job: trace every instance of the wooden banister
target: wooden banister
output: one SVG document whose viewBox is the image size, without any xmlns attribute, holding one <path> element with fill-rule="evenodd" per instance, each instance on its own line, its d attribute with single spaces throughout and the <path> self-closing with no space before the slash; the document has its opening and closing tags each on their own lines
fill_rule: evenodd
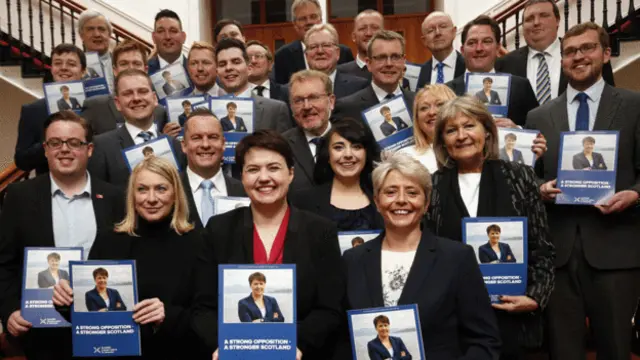
<svg viewBox="0 0 640 360">
<path fill-rule="evenodd" d="M 13 163 L 0 173 L 0 195 L 3 194 L 6 189 L 11 183 L 19 181 L 28 176 L 28 173 L 17 168 L 15 164 Z"/>
</svg>

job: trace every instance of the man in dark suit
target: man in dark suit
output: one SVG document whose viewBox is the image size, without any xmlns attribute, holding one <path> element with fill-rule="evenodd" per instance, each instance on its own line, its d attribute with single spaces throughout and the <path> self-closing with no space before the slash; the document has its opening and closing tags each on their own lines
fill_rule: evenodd
<svg viewBox="0 0 640 360">
<path fill-rule="evenodd" d="M 431 13 L 426 17 L 421 26 L 422 34 L 421 38 L 425 47 L 431 52 L 432 58 L 422 65 L 418 80 L 417 87 L 419 89 L 429 84 L 436 83 L 446 83 L 460 76 L 464 75 L 466 67 L 463 56 L 453 48 L 453 42 L 457 33 L 457 28 L 453 23 L 451 18 L 447 13 L 436 11 Z"/>
<path fill-rule="evenodd" d="M 274 77 L 275 81 L 281 84 L 288 84 L 290 76 L 295 72 L 309 68 L 304 55 L 305 48 L 301 40 L 304 38 L 306 32 L 314 25 L 322 23 L 322 17 L 321 8 L 318 0 L 296 0 L 292 6 L 292 20 L 299 39 L 281 47 L 275 54 L 274 70 L 275 74 Z M 341 44 L 336 44 L 340 47 L 339 62 L 340 64 L 352 61 L 354 60 L 352 52 L 350 48 Z"/>
<path fill-rule="evenodd" d="M 155 15 L 154 29 L 151 36 L 157 50 L 157 54 L 148 59 L 148 73 L 151 75 L 170 65 L 177 63 L 182 63 L 186 71 L 187 68 L 187 60 L 182 53 L 182 48 L 186 38 L 186 34 L 183 30 L 181 21 L 178 15 L 173 11 L 164 8 Z"/>
<path fill-rule="evenodd" d="M 37 175 L 48 171 L 48 167 L 44 152 L 43 142 L 44 138 L 43 125 L 48 115 L 46 101 L 44 98 L 22 106 L 18 129 L 18 137 L 15 150 L 14 161 L 17 167 L 22 170 L 28 172 L 35 169 Z M 55 82 L 70 81 L 80 81 L 86 68 L 86 58 L 83 51 L 74 45 L 68 44 L 60 44 L 53 49 L 52 54 L 51 73 Z"/>
<path fill-rule="evenodd" d="M 250 40 L 247 44 L 246 50 L 250 60 L 249 77 L 249 82 L 253 88 L 252 93 L 255 95 L 282 101 L 288 104 L 288 91 L 284 89 L 285 85 L 281 85 L 269 78 L 271 72 L 273 67 L 273 55 L 267 46 L 261 42 L 254 40 Z"/>
<path fill-rule="evenodd" d="M 371 74 L 368 69 L 366 63 L 368 42 L 378 30 L 384 29 L 384 17 L 377 11 L 368 9 L 359 13 L 354 19 L 354 25 L 352 33 L 352 41 L 357 45 L 357 52 L 355 60 L 345 63 L 339 65 L 337 70 L 351 75 L 362 77 L 370 81 L 371 79 Z"/>
<path fill-rule="evenodd" d="M 58 111 L 65 110 L 77 110 L 81 109 L 81 106 L 76 98 L 70 96 L 70 90 L 68 86 L 64 85 L 59 88 L 61 95 L 62 93 L 62 98 L 57 101 Z"/>
<path fill-rule="evenodd" d="M 503 105 L 497 92 L 491 89 L 492 87 L 493 80 L 490 76 L 483 79 L 483 89 L 477 92 L 475 95 L 476 98 L 486 105 Z"/>
<path fill-rule="evenodd" d="M 540 105 L 556 97 L 567 89 L 568 80 L 562 70 L 561 61 L 560 40 L 557 36 L 560 22 L 560 11 L 554 0 L 530 0 L 525 4 L 523 15 L 523 34 L 527 45 L 511 52 L 497 61 L 495 66 L 497 71 L 512 74 L 528 79 L 535 93 Z M 611 63 L 607 62 L 603 68 L 603 79 L 611 85 L 615 87 Z M 544 62 L 540 58 L 544 58 Z"/>
<path fill-rule="evenodd" d="M 573 156 L 572 165 L 574 170 L 608 170 L 602 154 L 592 151 L 594 150 L 595 140 L 592 136 L 588 136 L 583 139 L 582 143 L 584 150 L 581 152 Z M 592 161 L 589 161 L 588 157 L 591 157 Z"/>
<path fill-rule="evenodd" d="M 94 140 L 95 148 L 94 153 L 89 164 L 89 172 L 95 177 L 122 188 L 126 187 L 130 172 L 122 152 L 123 149 L 142 144 L 158 137 L 160 133 L 154 121 L 154 110 L 157 105 L 157 98 L 151 84 L 149 77 L 145 72 L 135 69 L 128 69 L 118 74 L 114 100 L 117 108 L 122 114 L 125 119 L 124 125 L 118 128 L 97 136 Z M 184 162 L 183 155 L 180 150 L 179 141 L 170 137 L 180 168 L 184 168 Z"/>
<path fill-rule="evenodd" d="M 242 182 L 225 175 L 221 170 L 225 141 L 222 128 L 218 119 L 207 109 L 196 109 L 190 114 L 184 128 L 184 135 L 181 145 L 182 150 L 187 157 L 187 169 L 180 174 L 189 205 L 190 221 L 198 228 L 202 228 L 214 213 L 212 205 L 213 197 L 220 196 L 247 197 Z M 211 189 L 205 190 L 209 183 L 202 184 L 207 180 L 211 182 Z M 206 191 L 210 193 L 211 197 L 207 197 Z"/>
<path fill-rule="evenodd" d="M 467 70 L 473 72 L 491 73 L 495 72 L 494 65 L 498 54 L 500 34 L 499 25 L 490 17 L 481 15 L 465 25 L 461 36 L 462 44 L 462 50 Z M 506 118 L 495 118 L 497 127 L 510 127 L 523 126 L 525 122 L 527 113 L 538 105 L 535 95 L 527 79 L 515 75 L 511 76 L 511 85 L 508 103 L 508 113 Z M 466 93 L 465 75 L 461 75 L 446 84 L 460 97 Z"/>
<path fill-rule="evenodd" d="M 124 193 L 88 174 L 86 167 L 93 150 L 91 129 L 86 121 L 71 111 L 63 111 L 50 116 L 44 123 L 44 149 L 50 173 L 33 179 L 11 185 L 8 189 L 4 205 L 6 210 L 0 213 L 0 318 L 9 338 L 20 342 L 27 358 L 39 360 L 71 359 L 71 332 L 69 328 L 51 329 L 36 329 L 21 316 L 21 287 L 23 276 L 24 248 L 29 247 L 82 247 L 86 258 L 98 232 L 112 231 L 114 222 L 122 220 L 124 213 Z"/>
<path fill-rule="evenodd" d="M 235 102 L 230 102 L 226 104 L 227 112 L 227 116 L 220 119 L 221 124 L 224 132 L 232 131 L 235 132 L 248 132 L 247 128 L 242 117 L 236 116 L 237 106 Z"/>
<path fill-rule="evenodd" d="M 380 114 L 384 117 L 384 121 L 381 123 L 380 128 L 384 136 L 388 136 L 400 130 L 408 127 L 406 123 L 399 117 L 392 117 L 391 109 L 387 106 L 383 106 L 380 110 Z"/>
<path fill-rule="evenodd" d="M 549 233 L 556 249 L 556 266 L 555 287 L 547 307 L 550 355 L 554 359 L 585 359 L 585 318 L 589 317 L 589 326 L 594 335 L 598 358 L 615 359 L 629 359 L 631 355 L 631 318 L 636 308 L 639 293 L 640 263 L 640 244 L 637 240 L 640 229 L 637 208 L 640 190 L 640 134 L 637 130 L 640 126 L 640 94 L 610 86 L 602 78 L 602 67 L 611 59 L 606 30 L 595 24 L 587 22 L 574 26 L 566 32 L 562 42 L 562 67 L 568 82 L 567 90 L 558 97 L 531 111 L 527 118 L 527 127 L 539 130 L 547 140 L 548 150 L 535 164 L 536 174 L 543 179 L 540 191 L 546 205 Z M 561 132 L 574 131 L 618 130 L 620 134 L 616 164 L 617 172 L 614 195 L 601 205 L 591 206 L 555 205 L 554 200 L 560 191 L 556 183 Z M 577 64 L 589 64 L 585 68 Z"/>
<path fill-rule="evenodd" d="M 385 30 L 381 30 L 374 35 L 369 43 L 367 65 L 372 74 L 372 81 L 366 88 L 338 100 L 332 116 L 337 119 L 349 117 L 362 120 L 361 112 L 366 109 L 399 95 L 403 95 L 408 107 L 412 107 L 415 95 L 413 92 L 401 89 L 399 85 L 405 65 L 405 47 L 404 38 L 396 32 Z"/>
</svg>

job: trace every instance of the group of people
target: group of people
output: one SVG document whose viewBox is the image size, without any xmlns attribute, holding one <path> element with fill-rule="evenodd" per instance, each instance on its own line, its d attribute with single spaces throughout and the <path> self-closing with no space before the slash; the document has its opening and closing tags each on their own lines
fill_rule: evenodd
<svg viewBox="0 0 640 360">
<path fill-rule="evenodd" d="M 138 273 L 139 303 L 126 305 L 142 328 L 142 359 L 205 359 L 218 357 L 218 264 L 296 264 L 297 359 L 352 359 L 346 310 L 417 304 L 426 358 L 522 359 L 527 350 L 541 347 L 544 339 L 552 359 L 585 359 L 587 316 L 599 358 L 629 359 L 632 317 L 639 294 L 640 245 L 634 240 L 640 226 L 637 208 L 640 189 L 640 94 L 613 87 L 607 31 L 591 22 L 576 25 L 558 39 L 559 11 L 553 0 L 529 0 L 523 10 L 523 32 L 528 45 L 499 58 L 501 29 L 491 17 L 480 16 L 463 26 L 461 53 L 452 48 L 457 29 L 447 14 L 434 11 L 423 20 L 422 39 L 433 58 L 422 66 L 417 94 L 402 86 L 407 45 L 401 34 L 384 29 L 383 15 L 368 9 L 354 18 L 353 38 L 358 50 L 355 59 L 339 40 L 334 26 L 323 23 L 318 0 L 294 0 L 291 19 L 301 38 L 272 54 L 267 45 L 245 39 L 241 23 L 222 19 L 214 28 L 216 46 L 197 40 L 186 55 L 181 54 L 185 36 L 179 17 L 168 9 L 156 14 L 153 36 L 157 54 L 149 58 L 142 45 L 124 40 L 109 53 L 110 24 L 104 16 L 90 9 L 81 15 L 77 28 L 87 51 L 98 51 L 113 73 L 113 94 L 86 99 L 80 115 L 67 110 L 47 115 L 44 99 L 23 106 L 15 157 L 17 166 L 40 176 L 9 186 L 0 217 L 0 317 L 10 340 L 21 344 L 28 359 L 71 359 L 71 330 L 35 328 L 20 315 L 20 298 L 24 247 L 83 247 L 88 259 L 135 259 Z M 561 131 L 620 130 L 615 196 L 598 206 L 555 205 Z M 206 109 L 186 110 L 183 123 L 167 122 L 165 109 L 158 104 L 149 76 L 172 64 L 183 64 L 198 95 L 254 98 L 254 129 L 235 146 L 235 165 L 223 167 L 224 126 L 240 124 L 237 116 L 227 124 Z M 479 255 L 463 243 L 462 219 L 470 217 L 527 217 L 527 290 L 520 296 L 500 296 L 500 302 L 491 304 L 478 263 L 516 261 L 514 253 L 500 242 L 500 226 L 487 228 L 488 242 Z M 362 110 L 402 95 L 412 115 L 414 145 L 382 155 L 370 128 L 361 117 Z M 480 100 L 465 94 L 464 73 L 512 73 L 508 116 L 494 119 Z M 265 294 L 265 274 L 255 273 L 249 279 L 251 294 L 238 303 L 238 317 L 247 322 L 283 321 L 276 300 Z M 170 136 L 182 172 L 161 157 L 148 156 L 130 172 L 120 150 L 149 141 L 163 134 Z M 80 80 L 87 66 L 83 51 L 71 44 L 60 44 L 53 49 L 51 70 L 54 81 Z M 530 146 L 537 159 L 534 168 L 521 163 L 512 147 L 501 154 L 497 127 L 534 129 L 541 132 Z M 367 347 L 378 358 L 409 359 L 411 355 L 389 330 L 389 318 L 380 317 L 373 321 L 379 337 Z M 78 295 L 59 272 L 53 284 L 53 302 L 63 315 Z M 338 231 L 382 230 L 379 236 L 367 242 L 354 239 L 353 248 L 340 255 Z M 250 205 L 215 215 L 214 198 L 221 196 L 249 197 Z M 95 308 L 114 302 L 96 273 Z M 85 32 L 86 25 L 103 31 Z"/>
</svg>

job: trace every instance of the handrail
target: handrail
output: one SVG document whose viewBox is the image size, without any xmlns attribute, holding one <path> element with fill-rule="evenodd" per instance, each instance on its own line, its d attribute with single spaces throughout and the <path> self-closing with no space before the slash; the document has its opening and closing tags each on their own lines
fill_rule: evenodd
<svg viewBox="0 0 640 360">
<path fill-rule="evenodd" d="M 18 169 L 14 163 L 12 163 L 4 170 L 0 174 L 0 204 L 2 200 L 2 195 L 6 189 L 10 184 L 21 180 L 24 178 L 28 177 L 28 173 L 22 170 Z"/>
</svg>

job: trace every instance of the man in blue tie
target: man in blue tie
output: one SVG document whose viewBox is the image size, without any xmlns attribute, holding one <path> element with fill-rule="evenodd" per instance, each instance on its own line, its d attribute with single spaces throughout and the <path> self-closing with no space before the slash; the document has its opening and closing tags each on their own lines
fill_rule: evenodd
<svg viewBox="0 0 640 360">
<path fill-rule="evenodd" d="M 453 44 L 457 32 L 457 28 L 453 23 L 451 18 L 447 13 L 436 11 L 431 13 L 426 17 L 421 26 L 422 32 L 421 38 L 425 47 L 432 53 L 432 58 L 423 65 L 420 72 L 418 80 L 418 89 L 426 85 L 435 83 L 442 84 L 450 81 L 459 76 L 463 75 L 465 71 L 465 65 L 463 57 L 458 51 L 454 51 Z"/>
<path fill-rule="evenodd" d="M 631 355 L 631 318 L 635 310 L 639 293 L 640 261 L 640 243 L 638 239 L 640 223 L 636 218 L 640 188 L 640 130 L 640 93 L 615 88 L 605 83 L 602 75 L 604 64 L 610 60 L 609 36 L 604 28 L 589 22 L 574 26 L 566 32 L 561 44 L 563 71 L 569 82 L 566 92 L 530 112 L 527 117 L 526 127 L 540 130 L 547 140 L 550 149 L 535 163 L 536 173 L 545 181 L 540 187 L 541 195 L 547 202 L 549 232 L 556 248 L 555 265 L 556 269 L 555 288 L 549 299 L 547 311 L 550 335 L 549 345 L 551 358 L 569 360 L 585 359 L 585 318 L 589 318 L 589 325 L 594 334 L 598 359 L 629 359 Z M 555 205 L 554 200 L 560 191 L 556 186 L 560 133 L 568 131 L 594 131 L 598 130 L 618 130 L 620 135 L 616 162 L 616 193 L 601 205 L 589 206 Z"/>
</svg>

